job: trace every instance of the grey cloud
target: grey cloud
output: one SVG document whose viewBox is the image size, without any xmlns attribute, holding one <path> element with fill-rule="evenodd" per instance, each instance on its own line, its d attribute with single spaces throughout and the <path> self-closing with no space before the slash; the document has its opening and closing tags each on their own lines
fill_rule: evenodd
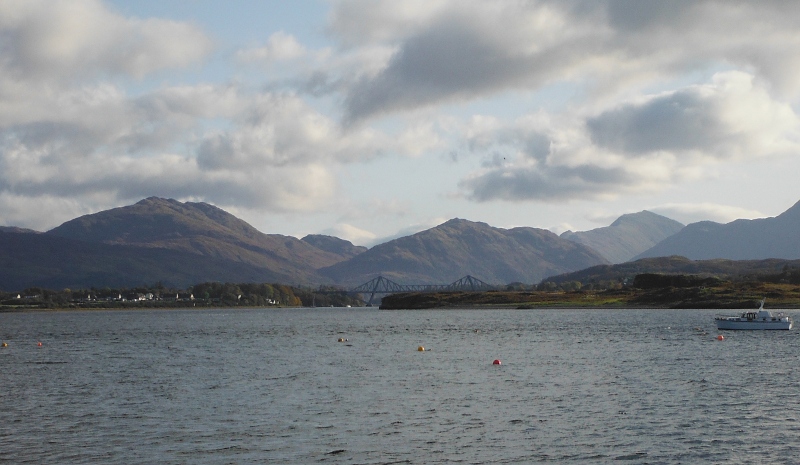
<svg viewBox="0 0 800 465">
<path fill-rule="evenodd" d="M 529 158 L 540 160 L 544 160 L 550 152 L 551 141 L 548 135 L 537 132 L 525 134 L 521 141 L 523 152 Z"/>
<path fill-rule="evenodd" d="M 75 108 L 82 107 L 83 112 L 74 116 L 53 111 L 50 119 L 39 119 L 31 122 L 0 127 L 0 136 L 6 137 L 6 147 L 13 141 L 31 150 L 50 152 L 53 157 L 64 158 L 82 158 L 94 153 L 100 153 L 106 150 L 113 153 L 140 153 L 167 147 L 183 134 L 183 126 L 174 115 L 160 114 L 148 111 L 143 112 L 137 111 L 136 105 L 121 101 L 119 105 L 98 109 L 94 108 L 85 102 L 75 102 Z"/>
<path fill-rule="evenodd" d="M 607 2 L 607 12 L 610 25 L 619 30 L 638 31 L 643 31 L 666 24 L 675 24 L 687 19 L 698 17 L 691 14 L 690 8 L 699 3 L 695 0 L 647 1 L 635 0 L 612 0 Z"/>
<path fill-rule="evenodd" d="M 570 198 L 589 198 L 616 193 L 655 189 L 686 177 L 699 176 L 705 167 L 721 160 L 742 160 L 764 157 L 796 156 L 800 147 L 800 120 L 789 105 L 773 99 L 764 88 L 754 84 L 752 76 L 741 72 L 716 73 L 710 84 L 690 86 L 680 90 L 632 101 L 590 117 L 575 115 L 552 122 L 521 119 L 512 125 L 475 133 L 480 143 L 467 139 L 466 144 L 495 162 L 483 164 L 483 171 L 459 184 L 470 198 L 477 201 L 497 199 L 512 200 L 556 200 Z M 509 154 L 509 163 L 499 163 L 498 153 Z"/>
<path fill-rule="evenodd" d="M 517 85 L 535 86 L 546 81 L 546 77 L 559 62 L 571 60 L 564 49 L 560 55 L 546 49 L 536 54 L 525 54 L 486 34 L 469 21 L 461 19 L 459 14 L 455 18 L 437 23 L 419 35 L 408 38 L 383 71 L 376 77 L 364 78 L 354 85 L 346 99 L 346 119 L 351 122 L 371 115 L 419 107 L 460 98 L 471 98 L 476 95 Z"/>
<path fill-rule="evenodd" d="M 503 64 L 508 59 L 498 54 L 499 50 L 489 42 L 482 40 L 481 36 L 470 29 L 468 24 L 443 24 L 442 27 L 429 30 L 426 34 L 412 38 L 404 44 L 403 48 L 392 60 L 389 67 L 375 83 L 376 87 L 383 87 L 394 83 L 380 81 L 396 78 L 405 85 L 418 90 L 421 98 L 452 88 L 471 88 L 484 82 L 502 77 L 501 68 L 488 66 L 492 62 Z"/>
<path fill-rule="evenodd" d="M 469 199 L 480 202 L 494 200 L 517 201 L 531 200 L 552 201 L 563 201 L 578 198 L 594 197 L 600 194 L 616 191 L 627 183 L 636 182 L 632 175 L 620 168 L 606 168 L 590 165 L 583 165 L 575 167 L 567 167 L 563 166 L 510 168 L 490 171 L 481 175 L 461 182 L 460 187 L 469 191 Z"/>
<path fill-rule="evenodd" d="M 622 153 L 639 154 L 662 150 L 667 151 L 706 150 L 725 136 L 725 130 L 720 121 L 718 110 L 711 99 L 702 97 L 699 93 L 693 90 L 684 90 L 673 94 L 657 98 L 640 105 L 629 105 L 603 113 L 599 116 L 588 119 L 586 123 L 592 140 L 597 146 Z"/>
<path fill-rule="evenodd" d="M 345 121 L 351 123 L 377 116 L 450 102 L 477 99 L 510 89 L 535 90 L 551 82 L 571 81 L 584 85 L 597 94 L 610 95 L 652 82 L 655 77 L 673 76 L 686 71 L 703 71 L 723 63 L 756 70 L 757 77 L 766 79 L 782 92 L 800 92 L 800 85 L 793 77 L 800 68 L 800 57 L 795 52 L 800 43 L 796 25 L 800 18 L 800 5 L 790 2 L 702 1 L 656 2 L 631 0 L 471 3 L 461 0 L 453 3 L 437 3 L 432 20 L 430 11 L 421 14 L 423 21 L 403 36 L 396 32 L 385 40 L 397 47 L 397 51 L 380 73 L 357 80 L 345 94 Z M 371 7 L 371 21 L 383 21 L 392 28 L 396 21 L 373 11 L 382 7 Z M 339 33 L 349 41 L 357 36 L 355 29 Z M 343 11 L 354 4 L 346 1 L 339 4 Z M 375 34 L 367 34 L 365 41 L 375 40 Z M 377 25 L 372 24 L 364 28 L 373 31 Z"/>
<path fill-rule="evenodd" d="M 565 4 L 557 3 L 549 5 L 545 2 L 521 4 L 452 2 L 440 10 L 434 20 L 424 21 L 424 26 L 411 28 L 408 36 L 396 38 L 398 50 L 379 74 L 359 79 L 345 95 L 345 122 L 352 123 L 377 115 L 418 108 L 449 101 L 468 100 L 511 88 L 536 88 L 562 75 L 588 56 L 605 54 L 594 27 L 596 13 L 591 13 L 592 18 L 566 17 Z M 543 18 L 549 15 L 568 24 L 567 28 L 560 31 Z M 373 14 L 374 19 L 382 16 Z M 342 2 L 346 6 L 352 2 Z"/>
</svg>

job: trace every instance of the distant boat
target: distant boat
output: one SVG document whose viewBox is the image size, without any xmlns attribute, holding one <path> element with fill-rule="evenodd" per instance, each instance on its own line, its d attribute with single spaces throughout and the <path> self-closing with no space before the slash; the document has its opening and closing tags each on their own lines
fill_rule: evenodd
<svg viewBox="0 0 800 465">
<path fill-rule="evenodd" d="M 764 309 L 765 299 L 762 299 L 761 304 L 757 312 L 747 312 L 743 313 L 739 316 L 718 316 L 714 318 L 718 329 L 723 330 L 788 330 L 792 329 L 793 323 L 791 317 L 782 312 L 777 313 L 774 315 L 769 311 Z"/>
</svg>

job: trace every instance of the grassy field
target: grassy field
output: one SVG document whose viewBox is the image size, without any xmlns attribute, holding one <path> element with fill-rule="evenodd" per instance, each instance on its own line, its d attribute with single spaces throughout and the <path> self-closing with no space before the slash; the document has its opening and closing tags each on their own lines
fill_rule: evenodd
<svg viewBox="0 0 800 465">
<path fill-rule="evenodd" d="M 791 284 L 747 283 L 726 283 L 712 287 L 689 287 L 681 288 L 671 287 L 646 290 L 631 288 L 616 290 L 557 292 L 533 291 L 507 291 L 428 293 L 406 293 L 389 295 L 383 298 L 381 309 L 407 309 L 480 307 L 513 308 L 578 307 L 627 307 L 650 308 L 729 308 L 736 309 L 757 308 L 761 299 L 767 298 L 767 308 L 800 308 L 800 286 Z"/>
</svg>

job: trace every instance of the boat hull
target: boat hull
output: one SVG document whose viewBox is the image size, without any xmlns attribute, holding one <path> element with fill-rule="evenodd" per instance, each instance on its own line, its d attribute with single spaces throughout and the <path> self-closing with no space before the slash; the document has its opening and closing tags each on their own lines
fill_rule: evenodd
<svg viewBox="0 0 800 465">
<path fill-rule="evenodd" d="M 718 330 L 788 330 L 792 329 L 792 321 L 779 320 L 777 321 L 751 321 L 738 319 L 720 318 L 715 318 Z"/>
</svg>

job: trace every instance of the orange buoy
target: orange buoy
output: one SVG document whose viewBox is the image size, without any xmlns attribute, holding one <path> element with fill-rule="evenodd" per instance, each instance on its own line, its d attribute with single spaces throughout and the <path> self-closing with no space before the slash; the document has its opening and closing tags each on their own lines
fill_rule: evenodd
<svg viewBox="0 0 800 465">
<path fill-rule="evenodd" d="M 724 336 L 722 335 L 718 335 L 716 339 L 720 341 L 724 340 Z"/>
<path fill-rule="evenodd" d="M 501 365 L 501 361 L 499 359 L 495 359 L 493 362 L 493 365 Z"/>
<path fill-rule="evenodd" d="M 419 346 L 417 350 L 421 352 L 426 350 L 425 349 L 423 346 Z"/>
</svg>

